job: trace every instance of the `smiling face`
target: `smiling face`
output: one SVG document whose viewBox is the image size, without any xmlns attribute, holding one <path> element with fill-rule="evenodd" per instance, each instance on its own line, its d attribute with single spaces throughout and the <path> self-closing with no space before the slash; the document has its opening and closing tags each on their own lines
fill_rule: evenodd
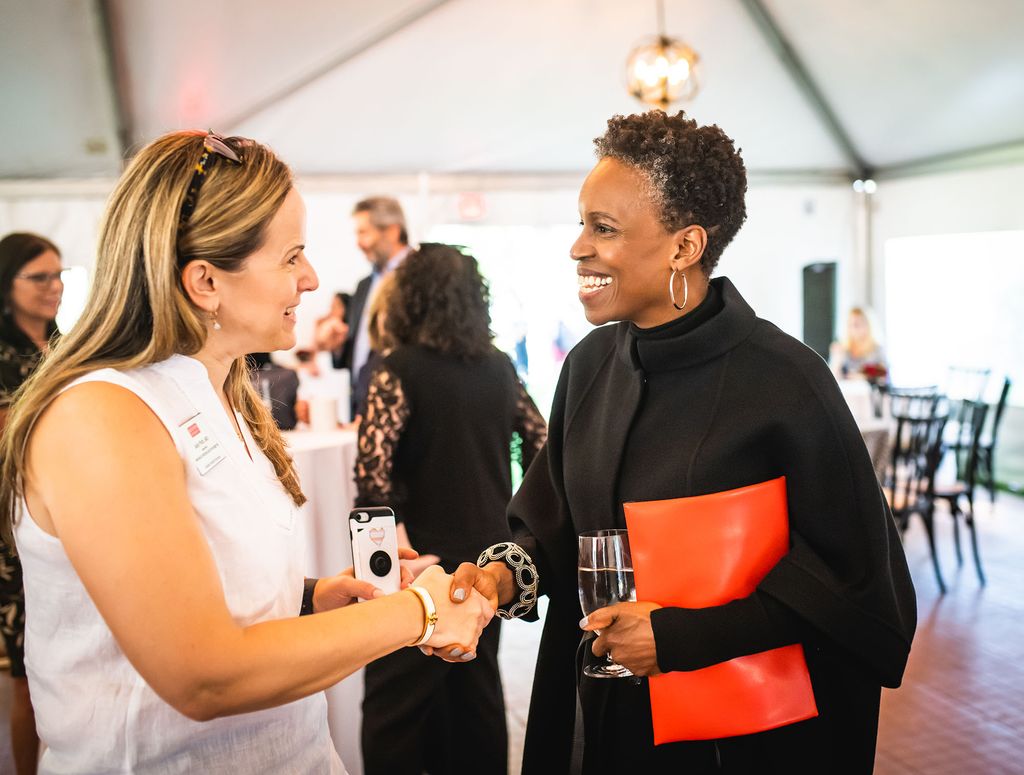
<svg viewBox="0 0 1024 775">
<path fill-rule="evenodd" d="M 849 341 L 859 344 L 863 344 L 870 340 L 870 326 L 864 313 L 858 310 L 855 310 L 850 313 L 847 323 L 847 330 Z"/>
<path fill-rule="evenodd" d="M 219 272 L 217 282 L 219 299 L 217 319 L 222 328 L 217 333 L 233 353 L 267 352 L 292 348 L 295 344 L 295 310 L 303 293 L 318 288 L 318 277 L 304 254 L 305 234 L 305 206 L 297 191 L 292 189 L 268 225 L 265 241 L 261 248 L 244 259 L 243 268 L 236 272 Z"/>
<path fill-rule="evenodd" d="M 682 270 L 695 265 L 703 249 L 703 241 L 698 245 L 688 243 L 694 230 L 707 237 L 698 225 L 672 233 L 666 230 L 659 217 L 659 210 L 649 194 L 646 180 L 638 170 L 607 156 L 597 164 L 583 184 L 579 198 L 582 232 L 571 248 L 570 255 L 577 263 L 579 297 L 589 322 L 598 325 L 613 321 L 629 320 L 643 328 L 655 326 L 680 316 L 673 308 L 668 292 L 668 281 L 673 270 Z M 687 272 L 693 297 L 693 272 Z"/>
<path fill-rule="evenodd" d="M 25 264 L 13 279 L 9 300 L 9 306 L 16 315 L 34 321 L 50 321 L 55 318 L 61 301 L 64 285 L 58 274 L 62 269 L 62 262 L 60 256 L 52 250 L 46 250 Z"/>
</svg>

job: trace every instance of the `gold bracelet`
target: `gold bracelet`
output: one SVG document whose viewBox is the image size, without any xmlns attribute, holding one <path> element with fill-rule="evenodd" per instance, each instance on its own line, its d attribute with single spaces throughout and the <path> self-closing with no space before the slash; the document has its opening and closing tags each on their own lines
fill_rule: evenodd
<svg viewBox="0 0 1024 775">
<path fill-rule="evenodd" d="M 423 645 L 432 635 L 438 620 L 438 616 L 435 604 L 428 590 L 420 586 L 411 586 L 407 589 L 414 593 L 419 600 L 423 608 L 424 618 L 424 628 L 420 637 L 410 645 L 415 646 Z"/>
</svg>

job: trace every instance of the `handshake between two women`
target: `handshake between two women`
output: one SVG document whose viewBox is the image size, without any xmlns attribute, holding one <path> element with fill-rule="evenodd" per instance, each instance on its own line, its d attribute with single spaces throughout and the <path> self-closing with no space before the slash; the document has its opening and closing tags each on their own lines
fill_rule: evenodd
<svg viewBox="0 0 1024 775">
<path fill-rule="evenodd" d="M 453 575 L 447 574 L 438 564 L 427 568 L 417 576 L 413 585 L 427 591 L 436 609 L 436 617 L 432 632 L 428 623 L 432 617 L 425 607 L 425 622 L 423 634 L 416 645 L 427 655 L 444 652 L 446 661 L 453 662 L 469 662 L 476 658 L 477 645 L 483 630 L 495 615 L 498 602 L 486 599 L 477 589 L 470 589 L 468 595 L 463 594 L 461 599 L 452 600 Z"/>
<path fill-rule="evenodd" d="M 650 613 L 661 606 L 648 602 L 622 602 L 593 611 L 579 623 L 582 631 L 596 633 L 590 647 L 594 656 L 611 658 L 625 666 L 636 676 L 649 676 L 660 674 Z M 490 611 L 484 626 L 501 605 L 514 599 L 517 594 L 514 576 L 507 566 L 499 562 L 493 562 L 481 567 L 469 562 L 461 564 L 453 575 L 437 574 L 451 580 L 449 594 L 456 604 L 455 609 L 466 607 L 471 615 L 482 605 Z M 436 656 L 449 662 L 475 659 L 475 645 L 456 641 L 445 642 L 444 637 L 434 637 L 419 648 L 424 654 Z"/>
<path fill-rule="evenodd" d="M 483 630 L 494 616 L 497 603 L 489 600 L 476 589 L 470 589 L 468 594 L 456 595 L 453 601 L 452 591 L 457 579 L 437 564 L 430 565 L 416 575 L 416 561 L 421 556 L 414 550 L 400 546 L 398 550 L 401 567 L 401 592 L 414 591 L 423 611 L 423 628 L 415 642 L 425 654 L 444 651 L 450 662 L 469 662 L 475 658 L 477 645 Z M 344 607 L 359 599 L 370 600 L 383 597 L 385 593 L 369 581 L 357 579 L 350 567 L 333 577 L 318 579 L 313 592 L 312 610 L 317 613 Z M 417 590 L 428 593 L 423 597 Z"/>
</svg>

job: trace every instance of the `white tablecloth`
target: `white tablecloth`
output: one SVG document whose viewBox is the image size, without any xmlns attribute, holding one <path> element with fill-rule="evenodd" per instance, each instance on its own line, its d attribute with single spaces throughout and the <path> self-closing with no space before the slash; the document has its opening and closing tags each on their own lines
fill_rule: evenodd
<svg viewBox="0 0 1024 775">
<path fill-rule="evenodd" d="M 347 522 L 356 495 L 353 474 L 356 452 L 356 433 L 339 430 L 330 432 L 292 431 L 284 434 L 304 492 L 308 499 L 302 510 L 302 528 L 307 549 L 307 565 L 305 573 L 309 577 L 332 576 L 352 564 Z M 363 775 L 360 743 L 361 705 L 363 693 L 363 674 L 361 670 L 327 691 L 329 725 L 334 743 L 350 775 Z"/>
<path fill-rule="evenodd" d="M 877 477 L 880 481 L 884 479 L 886 468 L 890 454 L 891 423 L 888 419 L 875 417 L 872 399 L 872 388 L 865 379 L 844 379 L 837 382 L 857 424 L 869 453 Z"/>
<path fill-rule="evenodd" d="M 865 379 L 840 379 L 838 383 L 841 391 L 858 425 L 863 428 L 865 424 L 869 424 L 875 419 L 873 410 L 870 384 Z"/>
</svg>

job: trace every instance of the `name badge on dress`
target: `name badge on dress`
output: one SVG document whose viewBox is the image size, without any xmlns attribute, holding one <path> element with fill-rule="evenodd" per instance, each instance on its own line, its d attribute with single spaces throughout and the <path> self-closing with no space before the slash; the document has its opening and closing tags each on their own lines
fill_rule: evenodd
<svg viewBox="0 0 1024 775">
<path fill-rule="evenodd" d="M 275 512 L 275 521 L 276 525 L 287 533 L 291 533 L 294 529 L 296 518 L 296 509 L 289 506 L 288 508 L 279 510 Z"/>
<path fill-rule="evenodd" d="M 198 414 L 178 426 L 183 435 L 188 452 L 200 476 L 204 476 L 218 464 L 225 459 L 225 455 L 219 442 L 208 428 L 206 419 Z"/>
</svg>

